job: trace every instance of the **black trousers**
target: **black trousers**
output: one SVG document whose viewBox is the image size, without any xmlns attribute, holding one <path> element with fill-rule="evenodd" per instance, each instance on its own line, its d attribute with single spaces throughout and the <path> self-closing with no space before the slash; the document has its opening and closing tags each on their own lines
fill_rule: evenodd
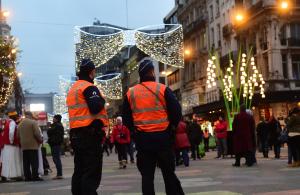
<svg viewBox="0 0 300 195">
<path fill-rule="evenodd" d="M 201 144 L 191 143 L 191 154 L 192 152 L 191 157 L 192 158 L 195 160 L 197 156 L 198 159 L 200 159 L 200 154 L 199 145 Z"/>
<path fill-rule="evenodd" d="M 122 144 L 116 143 L 115 145 L 118 152 L 118 159 L 119 161 L 126 160 L 127 156 L 127 144 Z"/>
<path fill-rule="evenodd" d="M 292 158 L 294 161 L 295 162 L 300 161 L 300 136 L 298 135 L 296 136 L 289 137 L 289 141 L 291 148 Z"/>
<path fill-rule="evenodd" d="M 208 152 L 209 150 L 209 138 L 204 138 L 204 144 L 205 152 Z"/>
<path fill-rule="evenodd" d="M 154 175 L 157 163 L 161 169 L 165 184 L 166 195 L 184 195 L 183 188 L 182 190 L 181 184 L 175 173 L 175 157 L 173 152 L 171 148 L 165 148 L 157 151 L 138 150 L 137 155 L 137 166 L 142 176 L 142 189 L 143 195 L 155 195 L 154 184 Z"/>
<path fill-rule="evenodd" d="M 235 164 L 239 166 L 240 166 L 240 161 L 242 157 L 245 157 L 246 161 L 246 165 L 248 166 L 252 166 L 254 162 L 253 156 L 253 152 L 252 151 L 248 151 L 248 152 L 236 154 L 235 157 Z"/>
<path fill-rule="evenodd" d="M 76 132 L 71 132 L 71 141 L 72 147 L 74 151 L 74 172 L 72 178 L 72 185 L 71 189 L 73 195 L 97 195 L 97 189 L 100 184 L 102 173 L 102 162 L 103 158 L 101 142 L 101 136 L 93 133 L 88 133 L 88 131 L 84 131 L 87 129 L 81 129 Z"/>
<path fill-rule="evenodd" d="M 23 165 L 25 180 L 30 180 L 35 179 L 39 177 L 38 174 L 38 167 L 39 163 L 38 158 L 38 150 L 23 150 Z"/>
</svg>

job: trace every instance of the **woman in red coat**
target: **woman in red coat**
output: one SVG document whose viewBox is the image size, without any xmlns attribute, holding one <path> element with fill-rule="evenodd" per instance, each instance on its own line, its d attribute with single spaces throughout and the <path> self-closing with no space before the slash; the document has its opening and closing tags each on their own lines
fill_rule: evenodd
<svg viewBox="0 0 300 195">
<path fill-rule="evenodd" d="M 122 117 L 117 117 L 117 124 L 114 126 L 111 137 L 111 143 L 114 143 L 118 153 L 118 157 L 120 169 L 125 169 L 126 167 L 126 162 L 127 150 L 126 152 L 127 144 L 131 143 L 130 142 L 130 133 L 127 127 L 122 124 Z"/>
<path fill-rule="evenodd" d="M 227 154 L 227 130 L 228 126 L 227 123 L 222 116 L 219 116 L 219 119 L 215 126 L 215 128 L 214 130 L 217 138 L 217 142 L 218 156 L 215 158 L 221 158 L 222 155 L 224 159 Z"/>
<path fill-rule="evenodd" d="M 188 151 L 190 147 L 190 144 L 188 136 L 186 130 L 186 124 L 184 121 L 180 121 L 180 122 L 178 125 L 176 133 L 175 147 L 176 151 L 176 164 L 179 165 L 180 154 L 180 152 L 183 160 L 183 162 L 186 167 L 189 166 L 189 160 Z"/>
</svg>

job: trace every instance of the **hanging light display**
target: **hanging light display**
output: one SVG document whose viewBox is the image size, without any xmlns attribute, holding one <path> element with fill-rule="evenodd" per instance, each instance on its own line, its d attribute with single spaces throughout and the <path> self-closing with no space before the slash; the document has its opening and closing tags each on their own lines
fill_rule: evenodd
<svg viewBox="0 0 300 195">
<path fill-rule="evenodd" d="M 122 30 L 120 29 L 104 26 L 87 26 L 83 27 L 75 27 L 76 39 L 76 45 L 75 43 L 76 51 L 76 57 L 77 62 L 81 62 L 82 59 L 86 58 L 90 58 L 94 63 L 97 68 L 103 64 L 104 64 L 114 56 L 124 47 L 123 42 L 124 44 L 124 35 Z"/>
<path fill-rule="evenodd" d="M 183 52 L 183 30 L 181 25 L 160 25 L 156 26 L 151 26 L 140 28 L 136 31 L 135 35 L 136 41 L 136 46 L 145 53 L 154 59 L 161 62 L 175 67 L 182 68 L 184 67 Z M 152 30 L 156 28 L 158 30 Z"/>
<path fill-rule="evenodd" d="M 110 73 L 112 74 L 108 74 L 100 76 L 95 78 L 95 84 L 99 89 L 103 96 L 106 98 L 114 100 L 122 99 L 122 88 L 121 73 Z"/>
<path fill-rule="evenodd" d="M 127 45 L 135 45 L 142 51 L 154 59 L 161 62 L 175 67 L 182 68 L 184 67 L 183 51 L 183 30 L 181 25 L 177 24 L 165 24 L 163 25 L 151 26 L 140 28 L 136 30 L 126 30 L 105 26 L 91 26 L 75 27 L 75 37 L 76 57 L 77 65 L 83 58 L 88 58 L 92 59 L 97 67 L 98 67 L 104 64 L 119 52 L 120 52 L 123 47 Z"/>
</svg>

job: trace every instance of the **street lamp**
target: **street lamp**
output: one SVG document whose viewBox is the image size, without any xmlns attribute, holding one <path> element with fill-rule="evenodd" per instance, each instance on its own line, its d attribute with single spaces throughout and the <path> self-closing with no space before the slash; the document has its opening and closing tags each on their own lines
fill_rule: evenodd
<svg viewBox="0 0 300 195">
<path fill-rule="evenodd" d="M 186 49 L 185 48 L 184 53 L 188 58 L 191 54 L 191 53 L 190 49 Z"/>
<path fill-rule="evenodd" d="M 18 72 L 17 75 L 19 77 L 20 77 L 24 74 L 22 72 Z"/>
<path fill-rule="evenodd" d="M 2 14 L 5 18 L 9 17 L 10 13 L 9 11 L 3 11 Z"/>
<path fill-rule="evenodd" d="M 290 1 L 288 0 L 280 0 L 278 5 L 279 11 L 285 13 L 289 11 L 291 6 Z"/>
</svg>

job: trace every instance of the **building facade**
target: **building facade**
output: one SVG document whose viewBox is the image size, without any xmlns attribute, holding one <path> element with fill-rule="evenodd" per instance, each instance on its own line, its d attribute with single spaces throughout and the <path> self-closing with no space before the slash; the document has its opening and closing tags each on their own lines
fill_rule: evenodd
<svg viewBox="0 0 300 195">
<path fill-rule="evenodd" d="M 256 63 L 266 82 L 265 88 L 266 98 L 262 99 L 257 95 L 254 96 L 253 107 L 257 121 L 261 115 L 267 117 L 271 115 L 281 118 L 286 117 L 289 110 L 300 101 L 300 31 L 300 1 L 296 0 L 289 1 L 289 10 L 284 12 L 280 8 L 279 0 L 272 0 L 176 0 L 175 3 L 176 14 L 174 14 L 174 10 L 166 17 L 173 20 L 172 16 L 176 15 L 179 24 L 182 24 L 184 29 L 185 61 L 185 70 L 179 70 L 181 83 L 180 92 L 183 111 L 186 116 L 189 112 L 203 113 L 216 112 L 224 107 L 222 96 L 219 87 L 208 89 L 205 83 L 206 77 L 207 60 L 211 51 L 217 52 L 221 66 L 227 66 L 229 62 L 228 54 L 230 53 L 235 59 L 240 48 L 244 51 L 251 50 L 256 59 Z M 242 21 L 236 21 L 237 14 L 242 14 Z"/>
</svg>

